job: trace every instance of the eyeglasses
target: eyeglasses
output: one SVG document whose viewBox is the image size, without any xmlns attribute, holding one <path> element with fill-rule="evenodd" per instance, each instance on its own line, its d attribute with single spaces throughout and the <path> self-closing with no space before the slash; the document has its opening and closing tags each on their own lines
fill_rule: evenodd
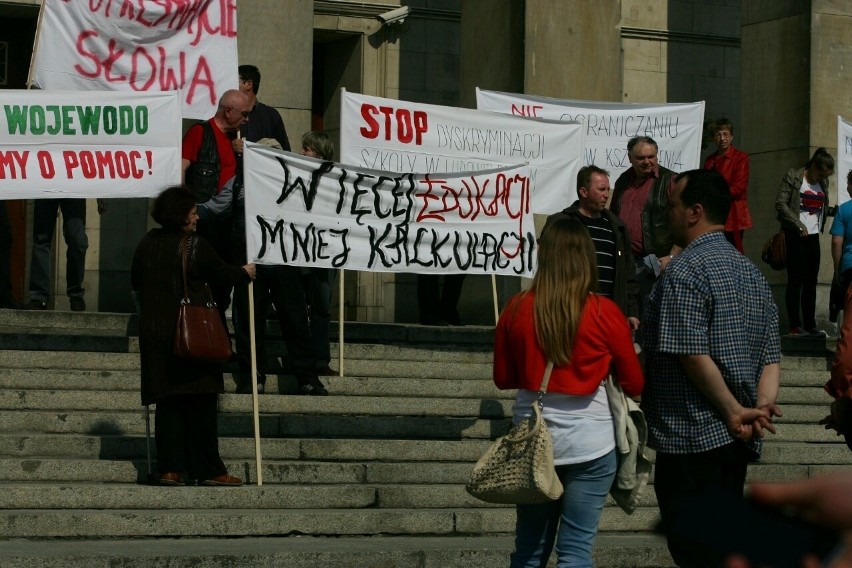
<svg viewBox="0 0 852 568">
<path fill-rule="evenodd" d="M 250 111 L 239 111 L 243 118 L 248 118 L 250 113 Z M 237 109 L 233 107 L 225 107 L 229 110 L 233 110 L 236 111 Z"/>
</svg>

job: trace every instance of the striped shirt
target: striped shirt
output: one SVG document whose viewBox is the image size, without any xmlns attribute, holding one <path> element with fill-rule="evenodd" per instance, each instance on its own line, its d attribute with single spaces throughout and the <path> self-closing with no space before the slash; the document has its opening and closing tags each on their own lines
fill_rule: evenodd
<svg viewBox="0 0 852 568">
<path fill-rule="evenodd" d="M 577 218 L 585 225 L 592 239 L 595 248 L 598 273 L 598 293 L 609 298 L 613 297 L 614 288 L 616 245 L 614 232 L 608 219 L 603 216 L 595 218 L 588 217 L 578 213 Z"/>
</svg>

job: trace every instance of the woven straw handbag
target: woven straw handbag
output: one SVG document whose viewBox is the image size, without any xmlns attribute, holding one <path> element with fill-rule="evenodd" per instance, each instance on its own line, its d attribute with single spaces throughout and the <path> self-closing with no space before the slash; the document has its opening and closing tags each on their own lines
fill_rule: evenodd
<svg viewBox="0 0 852 568">
<path fill-rule="evenodd" d="M 542 381 L 538 399 L 532 404 L 533 416 L 513 426 L 507 434 L 496 441 L 477 462 L 466 486 L 467 492 L 478 499 L 491 503 L 514 504 L 536 504 L 558 499 L 563 494 L 563 487 L 555 471 L 551 437 L 541 413 L 543 396 L 546 391 L 553 365 L 549 362 Z"/>
</svg>

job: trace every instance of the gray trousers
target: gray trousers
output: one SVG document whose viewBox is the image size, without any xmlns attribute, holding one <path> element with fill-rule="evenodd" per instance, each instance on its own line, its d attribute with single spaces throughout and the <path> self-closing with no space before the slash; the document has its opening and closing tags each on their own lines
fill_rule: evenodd
<svg viewBox="0 0 852 568">
<path fill-rule="evenodd" d="M 84 295 L 83 283 L 86 251 L 88 247 L 88 239 L 85 231 L 86 215 L 86 199 L 40 199 L 34 201 L 33 240 L 29 291 L 31 300 L 49 301 L 51 289 L 50 261 L 51 247 L 56 224 L 57 212 L 61 209 L 63 221 L 63 234 L 67 247 L 66 292 L 69 297 L 80 297 Z"/>
</svg>

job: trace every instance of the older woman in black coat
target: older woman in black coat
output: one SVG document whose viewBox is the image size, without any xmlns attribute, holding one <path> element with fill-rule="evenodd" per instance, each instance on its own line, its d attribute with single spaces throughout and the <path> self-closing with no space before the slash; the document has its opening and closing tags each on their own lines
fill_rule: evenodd
<svg viewBox="0 0 852 568">
<path fill-rule="evenodd" d="M 205 283 L 222 283 L 245 284 L 255 277 L 254 263 L 239 267 L 226 264 L 205 240 L 194 235 L 198 218 L 195 200 L 191 191 L 183 185 L 165 189 L 154 201 L 152 216 L 162 227 L 149 231 L 138 245 L 132 265 L 132 287 L 138 298 L 140 312 L 141 396 L 143 405 L 156 404 L 155 428 L 159 481 L 161 485 L 184 485 L 186 479 L 194 479 L 203 485 L 233 486 L 242 484 L 242 480 L 229 475 L 219 455 L 217 426 L 218 394 L 224 392 L 223 374 L 219 364 L 177 358 L 172 354 L 179 304 L 183 296 L 182 243 L 188 243 L 188 284 L 190 300 L 206 298 Z"/>
</svg>

